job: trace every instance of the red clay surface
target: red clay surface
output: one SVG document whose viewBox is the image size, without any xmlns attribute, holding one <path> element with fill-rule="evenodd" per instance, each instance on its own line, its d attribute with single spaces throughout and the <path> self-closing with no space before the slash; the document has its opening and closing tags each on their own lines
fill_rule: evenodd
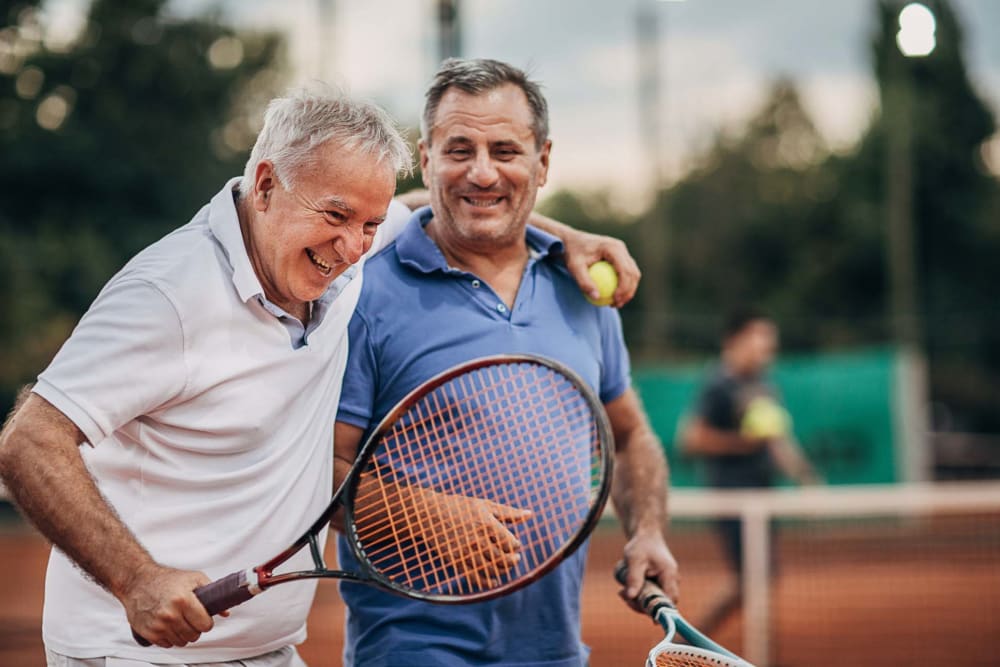
<svg viewBox="0 0 1000 667">
<path fill-rule="evenodd" d="M 795 535 L 780 540 L 781 575 L 774 582 L 772 664 L 783 667 L 964 665 L 988 667 L 1000 664 L 1000 518 L 993 517 L 991 532 L 971 536 L 960 530 L 943 540 L 927 540 L 921 533 L 927 526 L 873 526 L 836 537 Z M 583 634 L 592 649 L 592 667 L 642 666 L 647 650 L 663 636 L 649 620 L 628 610 L 617 597 L 611 571 L 624 543 L 616 527 L 600 526 L 593 540 L 585 586 Z M 0 532 L 0 566 L 6 578 L 0 601 L 0 665 L 14 667 L 45 664 L 40 635 L 43 577 L 48 548 L 40 537 L 25 529 Z M 681 564 L 683 575 L 681 609 L 695 624 L 727 575 L 711 532 L 683 529 L 675 531 L 671 545 Z M 322 583 L 310 621 L 309 639 L 299 651 L 311 667 L 340 666 L 342 607 L 335 584 Z M 737 616 L 721 627 L 714 638 L 737 652 L 742 651 L 742 620 Z"/>
</svg>

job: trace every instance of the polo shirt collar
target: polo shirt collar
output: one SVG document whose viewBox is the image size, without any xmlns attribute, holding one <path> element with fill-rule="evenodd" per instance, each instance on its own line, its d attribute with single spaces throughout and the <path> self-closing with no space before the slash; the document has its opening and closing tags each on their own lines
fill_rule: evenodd
<svg viewBox="0 0 1000 667">
<path fill-rule="evenodd" d="M 264 292 L 259 280 L 249 260 L 241 230 L 234 198 L 237 187 L 241 179 L 235 176 L 228 181 L 221 191 L 214 196 L 210 202 L 209 217 L 209 227 L 221 246 L 226 255 L 233 272 L 233 282 L 241 300 L 245 303 L 255 296 L 263 296 Z"/>
<path fill-rule="evenodd" d="M 442 252 L 426 232 L 425 227 L 433 218 L 433 210 L 428 206 L 416 210 L 396 240 L 396 250 L 400 263 L 425 273 L 431 273 L 435 271 L 449 272 L 450 268 Z M 563 253 L 563 244 L 560 239 L 528 224 L 526 228 L 526 241 L 535 261 Z"/>
</svg>

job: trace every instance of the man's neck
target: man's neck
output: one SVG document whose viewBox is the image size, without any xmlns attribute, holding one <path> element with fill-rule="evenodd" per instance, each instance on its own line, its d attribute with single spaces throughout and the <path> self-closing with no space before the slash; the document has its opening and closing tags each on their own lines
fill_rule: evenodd
<svg viewBox="0 0 1000 667">
<path fill-rule="evenodd" d="M 309 322 L 313 311 L 311 302 L 297 303 L 283 303 L 272 295 L 268 294 L 267 281 L 257 260 L 250 228 L 254 214 L 253 210 L 248 199 L 239 196 L 238 192 L 234 190 L 234 201 L 245 250 L 252 269 L 256 276 L 266 299 L 298 319 L 306 326 Z"/>
<path fill-rule="evenodd" d="M 512 308 L 518 291 L 523 273 L 530 256 L 526 240 L 522 236 L 518 242 L 503 246 L 463 244 L 455 242 L 441 234 L 432 222 L 425 229 L 444 256 L 450 266 L 475 275 L 488 284 L 506 304 L 508 308 Z"/>
</svg>

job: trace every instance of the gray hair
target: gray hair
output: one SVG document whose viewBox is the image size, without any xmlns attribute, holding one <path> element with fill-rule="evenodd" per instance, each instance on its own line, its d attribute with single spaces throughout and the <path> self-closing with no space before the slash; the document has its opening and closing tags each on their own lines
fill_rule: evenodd
<svg viewBox="0 0 1000 667">
<path fill-rule="evenodd" d="M 421 124 L 422 135 L 429 145 L 437 109 L 441 99 L 449 88 L 454 87 L 468 94 L 478 95 L 507 84 L 517 85 L 525 94 L 533 116 L 532 128 L 537 149 L 548 139 L 549 127 L 547 102 L 542 94 L 540 84 L 529 79 L 527 74 L 522 70 L 503 62 L 490 59 L 463 59 L 449 58 L 442 63 L 425 95 L 425 103 Z"/>
<path fill-rule="evenodd" d="M 412 168 L 412 155 L 408 144 L 402 137 L 394 121 L 383 109 L 369 102 L 352 99 L 338 89 L 323 84 L 292 90 L 286 96 L 272 99 L 265 112 L 264 123 L 246 164 L 240 187 L 241 196 L 246 197 L 252 192 L 257 164 L 266 159 L 273 163 L 276 176 L 286 188 L 292 189 L 296 172 L 315 158 L 315 149 L 329 141 L 335 141 L 346 150 L 357 151 L 375 156 L 377 160 L 391 165 L 395 173 L 409 173 Z"/>
</svg>

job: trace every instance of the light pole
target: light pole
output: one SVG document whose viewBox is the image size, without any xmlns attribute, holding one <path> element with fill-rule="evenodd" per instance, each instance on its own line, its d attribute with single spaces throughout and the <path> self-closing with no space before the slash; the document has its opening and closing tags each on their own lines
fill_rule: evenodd
<svg viewBox="0 0 1000 667">
<path fill-rule="evenodd" d="M 315 60 L 316 64 L 316 75 L 319 80 L 328 82 L 334 80 L 336 73 L 336 63 L 330 50 L 323 47 L 330 42 L 335 42 L 336 18 L 336 0 L 316 0 L 316 19 L 314 29 L 315 43 L 318 55 Z"/>
<path fill-rule="evenodd" d="M 903 347 L 920 347 L 922 337 L 916 265 L 917 249 L 914 230 L 913 211 L 914 182 L 913 175 L 913 117 L 914 105 L 912 84 L 904 58 L 925 57 L 935 48 L 935 18 L 923 4 L 910 3 L 899 14 L 899 31 L 895 37 L 899 52 L 889 50 L 885 102 L 887 142 L 887 247 L 890 284 L 890 315 L 895 341 Z"/>
<path fill-rule="evenodd" d="M 647 321 L 642 346 L 646 355 L 654 354 L 664 349 L 669 332 L 670 284 L 670 243 L 668 202 L 659 198 L 664 185 L 663 135 L 664 131 L 662 120 L 664 113 L 661 72 L 662 50 L 661 45 L 665 24 L 656 5 L 660 2 L 681 2 L 685 0 L 660 0 L 656 3 L 646 0 L 639 0 L 636 17 L 638 72 L 639 140 L 644 149 L 650 196 L 649 211 L 642 222 L 643 242 L 638 252 L 643 273 L 645 313 Z M 662 204 L 660 212 L 656 210 L 658 203 Z"/>
<path fill-rule="evenodd" d="M 895 39 L 898 50 L 889 48 L 884 106 L 887 141 L 886 172 L 887 240 L 886 247 L 890 294 L 890 317 L 894 339 L 899 348 L 898 380 L 896 420 L 900 478 L 906 481 L 927 480 L 930 464 L 928 441 L 929 422 L 926 409 L 928 397 L 926 363 L 923 351 L 923 330 L 919 297 L 917 263 L 918 247 L 914 224 L 914 90 L 905 58 L 925 57 L 932 53 L 936 44 L 934 15 L 925 5 L 910 2 L 898 15 L 899 29 Z"/>
<path fill-rule="evenodd" d="M 462 50 L 462 40 L 460 18 L 460 0 L 437 0 L 438 38 L 438 49 L 439 61 L 443 61 L 448 58 L 461 56 Z"/>
</svg>

